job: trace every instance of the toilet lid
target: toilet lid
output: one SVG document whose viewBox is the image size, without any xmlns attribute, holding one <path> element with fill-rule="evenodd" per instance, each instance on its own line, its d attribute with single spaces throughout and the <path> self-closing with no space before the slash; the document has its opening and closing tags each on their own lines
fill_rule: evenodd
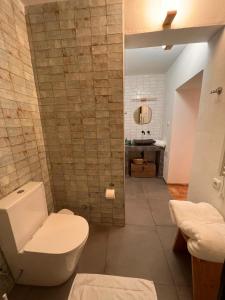
<svg viewBox="0 0 225 300">
<path fill-rule="evenodd" d="M 33 237 L 25 246 L 22 250 L 29 252 L 33 252 L 55 254 L 60 254 L 69 252 L 81 246 L 87 239 L 89 231 L 89 227 L 87 221 L 83 218 L 76 215 L 72 215 L 52 213 L 46 220 L 43 224 L 36 232 Z"/>
</svg>

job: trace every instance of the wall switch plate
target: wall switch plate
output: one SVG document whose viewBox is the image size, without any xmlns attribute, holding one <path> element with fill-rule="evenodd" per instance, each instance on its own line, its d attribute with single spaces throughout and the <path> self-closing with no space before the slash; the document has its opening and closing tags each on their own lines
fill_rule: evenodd
<svg viewBox="0 0 225 300">
<path fill-rule="evenodd" d="M 219 191 L 221 187 L 222 181 L 221 180 L 217 178 L 213 178 L 213 183 L 212 184 L 214 189 L 218 190 Z"/>
</svg>

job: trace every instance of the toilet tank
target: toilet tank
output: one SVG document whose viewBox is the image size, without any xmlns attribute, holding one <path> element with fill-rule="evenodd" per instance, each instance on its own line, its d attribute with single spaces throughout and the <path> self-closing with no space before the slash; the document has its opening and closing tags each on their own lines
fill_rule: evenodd
<svg viewBox="0 0 225 300">
<path fill-rule="evenodd" d="M 0 244 L 3 250 L 3 251 L 10 252 L 16 249 L 18 252 L 21 251 L 25 244 L 31 239 L 33 235 L 36 231 L 44 222 L 48 215 L 45 193 L 43 183 L 41 182 L 29 182 L 15 191 L 8 195 L 4 198 L 0 200 Z"/>
</svg>

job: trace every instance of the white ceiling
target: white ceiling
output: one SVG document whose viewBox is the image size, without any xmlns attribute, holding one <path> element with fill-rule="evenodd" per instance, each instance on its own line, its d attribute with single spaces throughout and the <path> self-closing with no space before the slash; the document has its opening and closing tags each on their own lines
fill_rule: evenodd
<svg viewBox="0 0 225 300">
<path fill-rule="evenodd" d="M 187 89 L 191 90 L 196 89 L 200 90 L 202 85 L 203 71 L 201 71 L 189 80 L 185 82 L 182 86 L 179 87 L 178 91 L 181 90 L 187 90 Z"/>
<path fill-rule="evenodd" d="M 167 51 L 163 50 L 161 46 L 159 47 L 144 48 L 128 49 L 125 50 L 125 71 L 126 75 L 148 74 L 153 73 L 165 73 L 173 63 L 182 51 L 186 45 L 175 45 L 172 49 Z"/>
<path fill-rule="evenodd" d="M 163 44 L 168 44 L 166 45 L 175 44 L 181 44 L 192 43 L 205 42 L 209 40 L 215 33 L 224 26 L 213 25 L 215 26 L 194 27 L 188 28 L 172 29 L 153 32 L 149 32 L 137 34 L 129 34 L 125 36 L 125 48 L 139 48 L 159 46 Z"/>
</svg>

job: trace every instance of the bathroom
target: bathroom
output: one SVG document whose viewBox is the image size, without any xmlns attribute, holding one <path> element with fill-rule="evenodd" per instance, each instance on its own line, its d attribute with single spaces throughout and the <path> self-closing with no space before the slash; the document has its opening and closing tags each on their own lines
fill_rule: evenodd
<svg viewBox="0 0 225 300">
<path fill-rule="evenodd" d="M 162 27 L 165 9 L 160 1 L 130 0 L 0 0 L 0 9 L 0 200 L 1 241 L 0 264 L 0 295 L 9 300 L 68 299 L 76 273 L 101 274 L 149 280 L 154 299 L 165 300 L 192 299 L 192 290 L 190 256 L 174 255 L 172 248 L 177 229 L 171 221 L 167 202 L 171 198 L 164 180 L 170 184 L 189 185 L 188 199 L 194 202 L 206 201 L 214 204 L 220 212 L 224 213 L 224 204 L 218 192 L 211 184 L 213 178 L 221 181 L 218 171 L 223 150 L 224 128 L 224 93 L 218 99 L 208 92 L 223 85 L 224 25 L 223 6 L 215 8 L 208 0 L 203 12 L 196 3 L 182 0 L 170 29 Z M 136 49 L 149 49 L 157 46 L 161 57 L 183 47 L 171 64 L 152 77 L 158 77 L 159 88 L 153 90 L 147 86 L 147 91 L 136 90 L 134 100 L 144 98 L 152 110 L 151 122 L 132 131 L 126 127 L 126 87 L 133 84 L 132 80 L 127 82 L 124 64 L 127 52 Z M 203 72 L 203 76 L 198 117 L 200 124 L 197 130 L 195 145 L 198 151 L 193 151 L 193 170 L 188 169 L 182 180 L 176 164 L 183 164 L 181 134 L 173 130 L 172 123 L 184 121 L 173 117 L 173 111 L 182 109 L 179 105 L 190 87 L 197 84 L 189 82 L 194 78 L 199 85 Z M 125 177 L 125 139 L 151 139 L 165 141 L 162 151 L 163 162 L 153 178 L 131 178 L 129 183 Z M 67 255 L 54 258 L 56 253 L 66 252 L 72 248 L 83 252 L 73 251 L 69 272 L 65 271 Z M 30 213 L 17 204 L 26 200 L 32 202 Z M 151 79 L 152 69 L 148 73 L 141 72 L 147 79 Z M 161 48 L 165 45 L 175 45 L 168 51 Z M 8 216 L 13 216 L 14 223 L 10 223 Z M 149 200 L 149 192 L 156 198 Z M 34 208 L 40 211 L 41 215 L 35 214 Z M 67 224 L 71 230 L 62 230 Z M 10 209 L 12 201 L 16 211 Z M 49 267 L 53 275 L 48 278 Z M 152 214 L 149 209 L 149 201 L 152 206 Z M 214 164 L 204 164 L 213 160 Z M 175 130 L 181 126 L 176 124 Z M 17 263 L 17 269 L 12 268 Z"/>
<path fill-rule="evenodd" d="M 195 51 L 189 61 L 191 63 L 198 55 L 200 48 L 203 56 L 207 48 L 207 43 L 198 43 L 196 44 L 188 44 L 170 45 L 169 49 L 165 49 L 166 46 L 138 48 L 127 48 L 125 51 L 125 81 L 124 92 L 125 110 L 124 114 L 125 138 L 125 164 L 126 180 L 129 181 L 131 177 L 142 178 L 154 178 L 162 179 L 167 184 L 172 197 L 187 198 L 188 186 L 190 178 L 196 136 L 200 97 L 203 71 L 199 68 L 199 72 L 189 78 L 182 84 L 177 82 L 177 73 L 173 69 L 185 73 L 185 71 L 182 71 L 185 53 L 191 48 Z M 168 116 L 168 99 L 173 92 L 175 96 L 172 116 Z M 174 81 L 177 86 L 175 89 L 170 83 Z"/>
</svg>

